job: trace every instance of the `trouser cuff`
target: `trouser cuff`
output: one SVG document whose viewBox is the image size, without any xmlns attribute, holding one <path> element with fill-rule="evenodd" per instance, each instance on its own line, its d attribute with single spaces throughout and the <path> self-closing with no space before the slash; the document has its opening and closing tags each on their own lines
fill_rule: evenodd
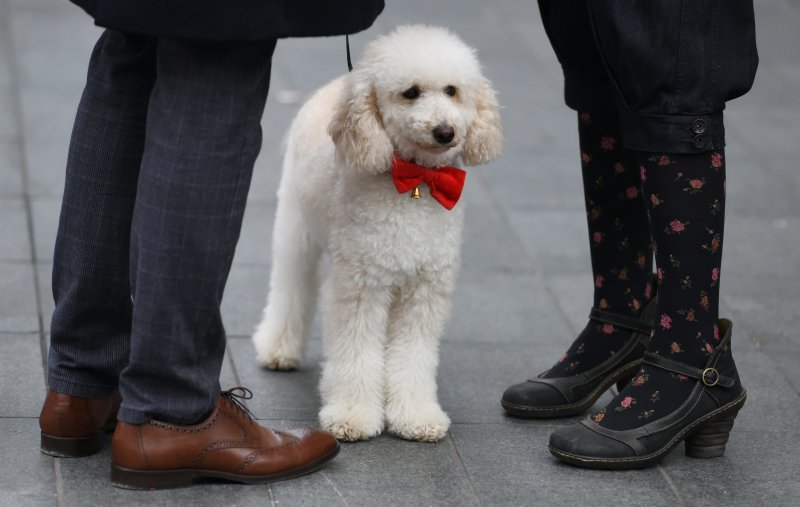
<svg viewBox="0 0 800 507">
<path fill-rule="evenodd" d="M 721 149 L 725 146 L 724 136 L 723 113 L 719 112 L 705 115 L 668 115 L 646 114 L 628 110 L 620 110 L 623 144 L 626 148 L 639 151 L 685 154 L 699 153 Z"/>
<path fill-rule="evenodd" d="M 118 388 L 115 386 L 91 386 L 61 379 L 51 374 L 48 377 L 48 389 L 64 395 L 89 399 L 100 399 L 108 396 Z"/>
</svg>

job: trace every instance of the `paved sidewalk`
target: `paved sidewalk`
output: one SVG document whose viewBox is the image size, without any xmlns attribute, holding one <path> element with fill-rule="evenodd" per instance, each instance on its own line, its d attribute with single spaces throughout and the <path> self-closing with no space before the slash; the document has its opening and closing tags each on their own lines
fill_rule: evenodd
<svg viewBox="0 0 800 507">
<path fill-rule="evenodd" d="M 800 418 L 800 342 L 796 329 L 800 275 L 800 179 L 797 154 L 800 149 L 800 5 L 797 0 L 759 0 L 756 5 L 762 62 L 753 93 L 730 104 L 727 114 L 729 176 L 722 315 L 733 318 L 736 358 L 750 395 L 722 459 L 691 460 L 678 448 L 658 467 L 642 471 L 610 472 L 579 470 L 559 463 L 546 452 L 548 434 L 564 421 L 517 421 L 504 416 L 498 399 L 506 386 L 550 366 L 582 327 L 592 299 L 574 113 L 562 105 L 560 71 L 542 29 L 533 0 L 392 0 L 375 27 L 350 39 L 356 55 L 370 39 L 400 23 L 419 22 L 449 26 L 474 46 L 499 92 L 509 142 L 503 159 L 474 171 L 466 188 L 467 222 L 460 281 L 441 353 L 440 397 L 453 422 L 449 435 L 439 444 L 412 443 L 385 436 L 366 443 L 347 444 L 336 461 L 312 476 L 268 486 L 214 484 L 164 492 L 130 492 L 111 488 L 108 478 L 110 450 L 86 459 L 55 459 L 39 454 L 37 418 L 45 387 L 43 368 L 52 302 L 49 281 L 67 145 L 91 47 L 99 33 L 86 15 L 65 0 L 0 0 L 0 457 L 0 506 L 208 505 L 361 506 L 406 505 L 797 505 L 800 494 L 797 422 Z M 224 317 L 230 337 L 222 384 L 249 386 L 257 395 L 249 407 L 267 424 L 283 428 L 316 424 L 320 346 L 318 329 L 300 371 L 286 374 L 263 371 L 255 363 L 249 337 L 265 300 L 281 139 L 302 98 L 345 69 L 343 38 L 280 41 L 275 57 L 270 98 L 264 118 L 264 147 L 256 168 L 244 229 L 225 298 Z"/>
</svg>

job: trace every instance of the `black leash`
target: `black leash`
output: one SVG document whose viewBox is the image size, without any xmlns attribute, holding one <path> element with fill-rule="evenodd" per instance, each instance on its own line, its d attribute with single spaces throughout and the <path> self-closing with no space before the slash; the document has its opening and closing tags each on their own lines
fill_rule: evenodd
<svg viewBox="0 0 800 507">
<path fill-rule="evenodd" d="M 351 72 L 353 68 L 351 57 L 349 41 L 349 35 L 346 35 L 346 47 L 347 61 L 348 71 Z"/>
</svg>

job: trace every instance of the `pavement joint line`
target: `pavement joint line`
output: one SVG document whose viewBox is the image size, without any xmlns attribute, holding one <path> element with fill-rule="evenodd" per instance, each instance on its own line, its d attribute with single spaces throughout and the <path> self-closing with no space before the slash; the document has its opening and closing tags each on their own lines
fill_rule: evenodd
<svg viewBox="0 0 800 507">
<path fill-rule="evenodd" d="M 331 485 L 331 487 L 339 498 L 343 501 L 345 505 L 349 507 L 350 505 L 346 498 L 342 495 L 341 491 L 337 488 L 335 483 L 331 480 L 324 470 L 320 470 L 319 472 L 322 477 Z"/>
<path fill-rule="evenodd" d="M 53 458 L 56 493 L 56 499 L 58 507 L 64 507 L 63 484 L 63 478 L 61 472 L 61 458 L 57 457 Z"/>
<path fill-rule="evenodd" d="M 4 15 L 0 17 L 0 44 L 5 50 L 5 61 L 10 74 L 9 87 L 12 98 L 11 115 L 14 119 L 19 141 L 16 145 L 18 152 L 22 183 L 22 198 L 25 209 L 30 257 L 29 261 L 32 266 L 33 286 L 39 332 L 41 362 L 44 386 L 47 386 L 47 358 L 46 341 L 43 323 L 43 307 L 39 288 L 40 284 L 39 275 L 36 267 L 38 260 L 35 241 L 32 206 L 30 194 L 30 183 L 28 162 L 25 150 L 24 123 L 22 111 L 19 77 L 20 71 L 17 61 L 17 54 L 11 30 L 10 16 Z M 8 13 L 10 9 L 7 0 L 0 0 L 4 12 Z"/>
<path fill-rule="evenodd" d="M 675 496 L 680 505 L 685 506 L 687 505 L 686 501 L 680 493 L 675 483 L 662 464 L 658 464 L 657 468 L 669 486 L 670 489 Z"/>
<path fill-rule="evenodd" d="M 447 434 L 448 440 L 455 455 L 462 472 L 467 480 L 470 491 L 474 498 L 476 503 L 479 507 L 483 507 L 483 503 L 477 493 L 477 490 L 468 469 L 467 469 L 451 431 L 448 430 Z"/>
<path fill-rule="evenodd" d="M 277 507 L 278 503 L 275 498 L 273 489 L 272 488 L 271 484 L 267 484 L 266 486 L 268 495 L 270 502 L 270 506 L 273 507 Z"/>
</svg>

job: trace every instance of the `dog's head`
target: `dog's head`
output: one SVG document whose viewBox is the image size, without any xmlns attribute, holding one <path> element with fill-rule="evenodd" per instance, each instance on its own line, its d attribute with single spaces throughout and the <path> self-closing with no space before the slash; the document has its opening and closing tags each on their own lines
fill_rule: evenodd
<svg viewBox="0 0 800 507">
<path fill-rule="evenodd" d="M 453 164 L 459 158 L 467 166 L 483 164 L 499 157 L 503 144 L 503 134 L 498 105 L 491 83 L 483 75 L 474 51 L 455 35 L 443 28 L 424 26 L 401 26 L 390 34 L 379 38 L 368 45 L 358 67 L 347 76 L 346 88 L 328 130 L 336 146 L 337 157 L 348 166 L 360 172 L 381 173 L 390 169 L 394 151 L 399 152 L 403 158 L 431 167 Z"/>
</svg>

